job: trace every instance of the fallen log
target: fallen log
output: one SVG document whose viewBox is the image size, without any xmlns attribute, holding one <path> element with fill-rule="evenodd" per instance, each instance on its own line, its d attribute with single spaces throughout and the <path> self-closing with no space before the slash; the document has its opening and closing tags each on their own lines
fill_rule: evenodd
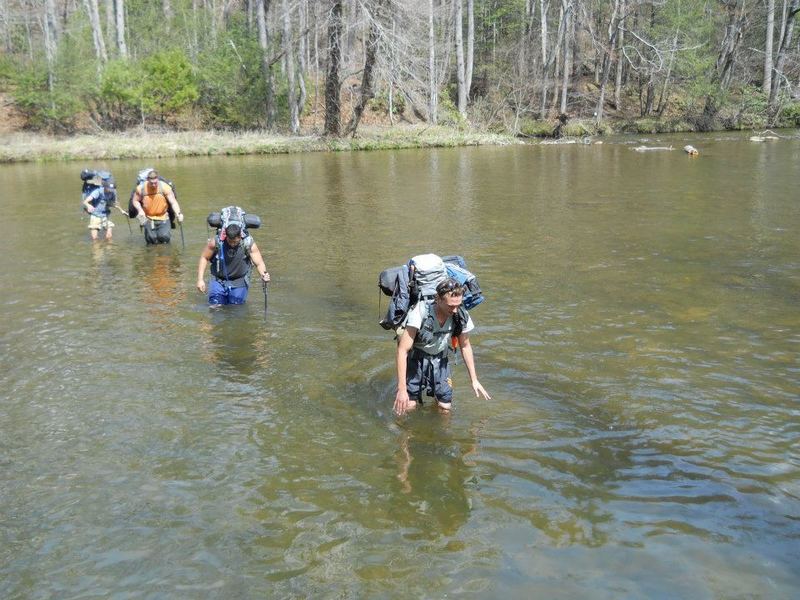
<svg viewBox="0 0 800 600">
<path fill-rule="evenodd" d="M 673 150 L 673 146 L 665 147 L 657 147 L 639 146 L 632 149 L 637 152 L 654 151 L 669 151 Z"/>
</svg>

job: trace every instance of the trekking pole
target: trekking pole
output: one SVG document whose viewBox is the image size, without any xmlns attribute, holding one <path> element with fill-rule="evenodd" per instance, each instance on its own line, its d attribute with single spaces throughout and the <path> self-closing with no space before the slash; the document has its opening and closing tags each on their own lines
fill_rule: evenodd
<svg viewBox="0 0 800 600">
<path fill-rule="evenodd" d="M 184 233 L 183 229 L 182 222 L 179 221 L 180 231 L 181 232 L 182 248 L 185 249 L 185 244 Z"/>
<path fill-rule="evenodd" d="M 262 280 L 262 283 L 264 295 L 264 314 L 265 322 L 267 317 L 268 301 L 267 282 Z"/>
<path fill-rule="evenodd" d="M 132 228 L 130 222 L 130 216 L 128 212 L 127 212 L 117 205 L 116 204 L 116 208 L 123 214 L 127 217 L 126 221 L 129 227 L 129 231 L 131 236 L 133 235 L 132 232 Z"/>
</svg>

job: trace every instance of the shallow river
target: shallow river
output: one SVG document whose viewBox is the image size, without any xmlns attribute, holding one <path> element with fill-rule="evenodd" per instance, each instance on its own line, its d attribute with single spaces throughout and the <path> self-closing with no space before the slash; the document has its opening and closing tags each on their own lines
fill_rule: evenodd
<svg viewBox="0 0 800 600">
<path fill-rule="evenodd" d="M 395 598 L 797 598 L 800 588 L 800 136 L 788 131 L 789 138 L 758 144 L 738 135 L 656 137 L 643 143 L 675 151 L 634 152 L 641 139 L 612 139 L 601 145 L 494 147 L 439 150 L 1 166 L 0 177 L 4 210 L 0 424 L 0 598 Z M 488 301 L 474 310 L 476 367 L 492 401 L 472 398 L 462 360 L 456 367 L 454 411 L 447 417 L 427 408 L 399 420 L 390 413 L 395 387 L 392 336 L 379 328 L 378 272 L 424 252 L 462 254 L 478 277 Z M 111 168 L 125 196 L 137 170 L 149 163 L 174 180 L 187 220 L 168 247 L 147 248 L 136 225 L 119 215 L 112 244 L 90 242 L 78 205 L 81 167 Z M 238 203 L 265 221 L 255 235 L 272 275 L 265 320 L 263 290 L 255 286 L 245 307 L 211 312 L 193 284 L 209 211 Z M 694 159 L 679 149 L 688 142 L 701 151 Z"/>
</svg>

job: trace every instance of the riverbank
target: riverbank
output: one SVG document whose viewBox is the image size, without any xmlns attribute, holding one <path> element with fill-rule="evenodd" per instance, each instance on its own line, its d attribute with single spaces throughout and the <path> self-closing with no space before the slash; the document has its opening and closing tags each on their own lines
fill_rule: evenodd
<svg viewBox="0 0 800 600">
<path fill-rule="evenodd" d="M 59 137 L 35 133 L 14 132 L 0 135 L 0 163 L 76 160 L 105 160 L 139 158 L 156 158 L 188 156 L 278 154 L 330 151 L 341 151 L 518 144 L 523 142 L 511 136 L 420 125 L 388 128 L 374 127 L 360 129 L 356 138 L 330 138 L 322 136 L 282 136 L 267 132 L 164 131 L 136 130 L 123 133 L 105 133 Z"/>
</svg>

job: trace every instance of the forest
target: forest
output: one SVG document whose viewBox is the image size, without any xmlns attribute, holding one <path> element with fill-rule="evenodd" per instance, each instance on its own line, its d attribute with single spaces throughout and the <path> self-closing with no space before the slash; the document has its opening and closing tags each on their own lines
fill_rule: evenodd
<svg viewBox="0 0 800 600">
<path fill-rule="evenodd" d="M 354 136 L 360 126 L 421 123 L 528 137 L 600 134 L 608 132 L 706 131 L 800 126 L 800 37 L 794 31 L 800 0 L 1 0 L 0 5 L 0 98 L 19 120 L 19 128 L 58 134 L 125 131 L 140 126 L 173 130 L 273 131 L 286 135 Z"/>
</svg>

